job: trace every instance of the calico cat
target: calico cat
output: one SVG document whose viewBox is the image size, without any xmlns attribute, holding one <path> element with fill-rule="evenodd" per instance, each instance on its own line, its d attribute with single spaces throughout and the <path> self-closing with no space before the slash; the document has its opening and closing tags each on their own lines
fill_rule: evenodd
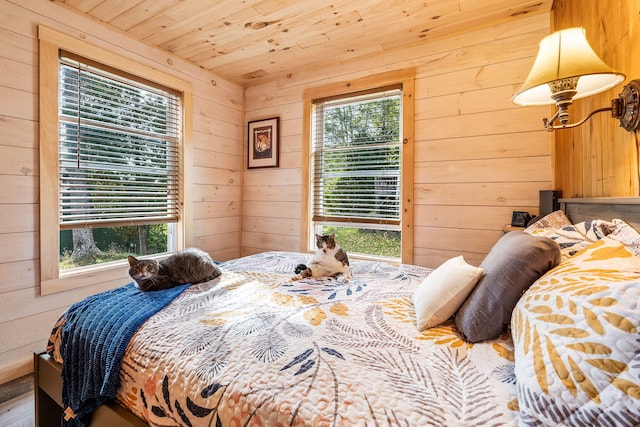
<svg viewBox="0 0 640 427">
<path fill-rule="evenodd" d="M 152 291 L 166 289 L 175 286 L 188 283 L 194 284 L 214 279 L 220 275 L 220 271 L 208 253 L 196 248 L 189 248 L 178 252 L 160 261 L 149 259 L 139 260 L 129 254 L 128 259 L 130 266 L 128 272 L 131 278 L 135 281 L 138 288 L 143 291 Z"/>
<path fill-rule="evenodd" d="M 298 280 L 309 277 L 317 278 L 324 277 L 333 277 L 335 278 L 341 274 L 344 275 L 345 284 L 351 278 L 350 267 L 347 253 L 339 246 L 335 240 L 335 234 L 327 235 L 320 235 L 316 234 L 316 245 L 318 249 L 314 254 L 308 267 L 303 264 L 299 264 L 295 270 L 296 275 L 291 280 Z"/>
</svg>

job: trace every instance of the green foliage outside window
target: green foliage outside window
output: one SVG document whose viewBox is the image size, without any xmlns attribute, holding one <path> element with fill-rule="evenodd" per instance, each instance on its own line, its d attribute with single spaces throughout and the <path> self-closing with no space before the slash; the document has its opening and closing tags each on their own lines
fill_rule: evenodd
<svg viewBox="0 0 640 427">
<path fill-rule="evenodd" d="M 60 235 L 60 270 L 124 259 L 129 255 L 135 256 L 165 252 L 168 244 L 168 224 L 154 224 L 152 225 L 97 228 L 92 230 L 94 241 L 100 252 L 83 258 L 73 257 L 73 248 L 72 230 L 61 230 Z"/>
<path fill-rule="evenodd" d="M 335 233 L 337 243 L 349 254 L 356 254 L 354 253 L 374 255 L 383 257 L 400 258 L 401 254 L 401 235 L 400 231 L 361 229 L 353 227 L 346 227 L 324 226 L 322 230 L 322 234 L 330 234 Z"/>
</svg>

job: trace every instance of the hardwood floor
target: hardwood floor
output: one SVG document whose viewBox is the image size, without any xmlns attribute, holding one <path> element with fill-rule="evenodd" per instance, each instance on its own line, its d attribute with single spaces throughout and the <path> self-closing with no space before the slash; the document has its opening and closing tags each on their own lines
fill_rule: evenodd
<svg viewBox="0 0 640 427">
<path fill-rule="evenodd" d="M 1 385 L 0 386 L 0 426 L 7 427 L 33 427 L 35 424 L 33 382 L 33 375 L 28 375 Z"/>
</svg>

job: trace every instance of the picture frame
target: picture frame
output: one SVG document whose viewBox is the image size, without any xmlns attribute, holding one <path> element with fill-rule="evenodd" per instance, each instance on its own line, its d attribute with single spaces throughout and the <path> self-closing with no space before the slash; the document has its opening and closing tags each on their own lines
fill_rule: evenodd
<svg viewBox="0 0 640 427">
<path fill-rule="evenodd" d="M 249 169 L 258 168 L 262 168 L 279 167 L 279 145 L 280 141 L 279 134 L 279 116 L 266 119 L 258 120 L 248 122 L 248 139 L 247 146 L 248 162 L 247 164 Z"/>
</svg>

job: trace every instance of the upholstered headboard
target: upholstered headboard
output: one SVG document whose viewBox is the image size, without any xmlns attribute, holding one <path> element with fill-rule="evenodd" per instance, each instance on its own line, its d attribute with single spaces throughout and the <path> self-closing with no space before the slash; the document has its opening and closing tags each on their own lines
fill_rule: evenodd
<svg viewBox="0 0 640 427">
<path fill-rule="evenodd" d="M 640 230 L 640 197 L 600 197 L 596 198 L 560 198 L 560 207 L 574 224 L 585 220 L 596 219 L 610 220 L 616 218 L 622 219 L 637 230 Z"/>
</svg>

